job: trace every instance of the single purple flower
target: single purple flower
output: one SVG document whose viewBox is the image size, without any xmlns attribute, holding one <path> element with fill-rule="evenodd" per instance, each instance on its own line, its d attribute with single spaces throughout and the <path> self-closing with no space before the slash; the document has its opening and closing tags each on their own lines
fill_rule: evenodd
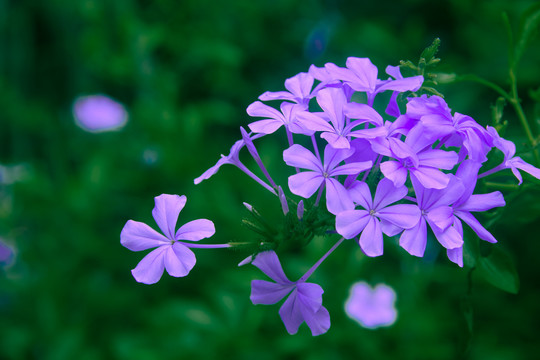
<svg viewBox="0 0 540 360">
<path fill-rule="evenodd" d="M 392 325 L 397 320 L 397 311 L 395 307 L 396 295 L 395 291 L 390 287 L 384 284 L 378 284 L 375 288 L 371 288 L 366 282 L 357 282 L 351 287 L 349 296 L 345 304 L 345 310 L 348 316 L 359 323 L 363 327 L 370 329 L 374 329 L 380 327 L 384 327 Z"/>
<path fill-rule="evenodd" d="M 343 165 L 338 165 L 344 160 L 349 157 L 354 153 L 354 149 L 336 149 L 329 145 L 325 147 L 323 163 L 312 153 L 301 145 L 295 144 L 284 151 L 283 158 L 287 165 L 303 169 L 307 169 L 308 171 L 298 173 L 289 177 L 288 182 L 289 188 L 292 193 L 306 198 L 311 197 L 323 184 L 326 188 L 326 194 L 327 208 L 332 214 L 336 214 L 344 210 L 353 208 L 354 206 L 344 186 L 337 180 L 333 177 L 340 175 L 356 175 L 372 167 L 372 161 L 350 163 Z"/>
<path fill-rule="evenodd" d="M 509 168 L 518 180 L 520 186 L 523 180 L 519 170 L 525 171 L 534 177 L 540 180 L 540 169 L 537 168 L 521 159 L 519 156 L 515 156 L 516 148 L 514 143 L 499 136 L 495 128 L 488 126 L 487 129 L 492 138 L 493 146 L 503 152 L 504 156 L 504 160 L 502 164 L 480 176 L 482 177 L 500 170 Z"/>
<path fill-rule="evenodd" d="M 73 113 L 77 123 L 84 130 L 95 133 L 116 130 L 123 127 L 127 121 L 128 115 L 123 105 L 104 95 L 92 95 L 80 97 L 76 100 L 73 106 Z"/>
<path fill-rule="evenodd" d="M 296 334 L 300 325 L 305 321 L 311 331 L 313 336 L 321 335 L 329 329 L 330 325 L 330 317 L 327 309 L 322 306 L 322 299 L 323 289 L 317 284 L 300 281 L 292 282 L 286 277 L 278 258 L 274 251 L 266 251 L 256 255 L 252 263 L 275 282 L 260 280 L 253 280 L 251 284 L 252 289 L 250 298 L 253 304 L 260 304 L 269 305 L 277 303 L 285 297 L 288 296 L 279 311 L 280 316 L 289 334 Z"/>
<path fill-rule="evenodd" d="M 412 178 L 416 178 L 427 188 L 443 189 L 447 186 L 449 179 L 448 175 L 442 172 L 440 169 L 451 170 L 456 164 L 458 160 L 458 156 L 455 152 L 431 148 L 432 140 L 423 135 L 424 128 L 422 124 L 418 123 L 409 131 L 404 142 L 396 138 L 388 138 L 388 146 L 394 160 L 383 162 L 380 166 L 381 171 L 385 177 L 393 181 L 395 186 L 400 186 L 404 184 L 407 178 L 409 172 Z"/>
<path fill-rule="evenodd" d="M 324 112 L 320 113 L 313 113 L 305 111 L 299 112 L 297 115 L 299 122 L 306 128 L 313 131 L 322 131 L 321 138 L 325 139 L 329 144 L 335 148 L 343 148 L 348 149 L 350 145 L 348 137 L 372 138 L 386 135 L 386 129 L 382 126 L 383 122 L 381 117 L 374 109 L 367 105 L 355 103 L 348 103 L 346 96 L 342 88 L 325 88 L 318 92 L 317 97 L 317 102 Z M 354 130 L 357 126 L 366 122 L 374 123 L 381 126 L 374 128 L 365 128 Z M 360 119 L 362 120 L 350 122 L 346 119 L 346 115 L 351 118 Z M 346 113 L 345 109 L 349 109 L 350 114 Z"/>
<path fill-rule="evenodd" d="M 122 245 L 133 251 L 139 251 L 156 248 L 143 258 L 132 272 L 135 279 L 139 282 L 147 284 L 157 283 L 162 275 L 165 268 L 172 277 L 185 277 L 195 265 L 196 259 L 194 254 L 188 247 L 202 247 L 187 243 L 184 241 L 197 241 L 212 236 L 215 232 L 214 224 L 210 220 L 204 219 L 193 220 L 185 224 L 175 231 L 177 219 L 187 200 L 185 196 L 163 194 L 155 198 L 155 206 L 152 212 L 153 217 L 164 235 L 159 233 L 144 223 L 129 220 L 124 227 L 120 236 Z M 208 247 L 228 247 L 228 245 L 208 245 Z"/>
<path fill-rule="evenodd" d="M 0 265 L 6 265 L 10 264 L 13 258 L 14 254 L 14 253 L 11 247 L 6 244 L 1 240 L 0 241 Z"/>
<path fill-rule="evenodd" d="M 392 236 L 405 229 L 413 228 L 418 222 L 420 217 L 420 211 L 416 205 L 408 204 L 389 205 L 403 199 L 407 194 L 407 187 L 395 187 L 392 182 L 387 179 L 382 179 L 378 185 L 373 199 L 367 183 L 361 182 L 355 182 L 348 191 L 353 202 L 364 209 L 351 210 L 340 212 L 336 217 L 336 231 L 348 240 L 360 234 L 359 245 L 366 255 L 373 257 L 383 255 L 383 233 Z"/>
</svg>

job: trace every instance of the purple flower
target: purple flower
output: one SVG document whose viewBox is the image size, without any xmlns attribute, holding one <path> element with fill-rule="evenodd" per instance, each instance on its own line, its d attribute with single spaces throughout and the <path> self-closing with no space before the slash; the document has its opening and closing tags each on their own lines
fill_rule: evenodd
<svg viewBox="0 0 540 360">
<path fill-rule="evenodd" d="M 333 177 L 340 175 L 355 175 L 372 167 L 372 161 L 350 163 L 340 166 L 339 164 L 354 153 L 354 149 L 336 149 L 329 145 L 325 146 L 324 157 L 324 163 L 308 150 L 301 145 L 295 144 L 284 151 L 283 156 L 287 165 L 309 170 L 309 171 L 298 173 L 289 177 L 288 182 L 289 188 L 292 193 L 307 198 L 311 197 L 323 184 L 326 188 L 326 194 L 327 208 L 332 214 L 336 214 L 344 210 L 353 208 L 353 204 L 344 186 Z"/>
<path fill-rule="evenodd" d="M 215 232 L 214 224 L 210 220 L 200 219 L 188 222 L 175 231 L 177 219 L 187 200 L 185 196 L 163 194 L 155 198 L 155 206 L 152 212 L 153 217 L 164 235 L 159 233 L 144 223 L 128 220 L 121 233 L 121 244 L 132 251 L 139 251 L 156 248 L 142 259 L 132 272 L 135 279 L 139 282 L 147 284 L 157 283 L 162 275 L 165 268 L 171 276 L 178 277 L 186 276 L 194 266 L 196 262 L 195 254 L 188 247 L 194 246 L 184 241 L 197 241 L 212 236 Z"/>
<path fill-rule="evenodd" d="M 383 284 L 378 284 L 373 290 L 366 282 L 357 282 L 351 287 L 350 294 L 345 304 L 345 311 L 350 318 L 356 321 L 362 326 L 369 329 L 373 329 L 392 325 L 396 321 L 397 315 L 397 311 L 395 307 L 396 294 L 392 288 Z"/>
<path fill-rule="evenodd" d="M 325 139 L 329 144 L 335 148 L 343 148 L 348 149 L 350 146 L 348 137 L 372 138 L 386 135 L 386 129 L 382 126 L 383 122 L 381 117 L 374 109 L 367 105 L 355 103 L 347 104 L 347 98 L 342 88 L 326 88 L 318 92 L 317 97 L 317 101 L 319 105 L 324 111 L 323 113 L 313 113 L 305 111 L 299 112 L 297 116 L 300 123 L 306 128 L 313 131 L 322 131 L 321 138 Z M 355 130 L 354 128 L 367 121 L 381 126 L 371 129 L 366 128 Z M 345 115 L 353 118 L 362 120 L 351 122 L 346 121 Z M 346 114 L 346 109 L 349 109 L 350 114 Z"/>
<path fill-rule="evenodd" d="M 13 250 L 6 244 L 2 241 L 0 239 L 0 265 L 5 265 L 10 264 L 13 258 L 14 254 Z"/>
<path fill-rule="evenodd" d="M 372 257 L 383 255 L 383 233 L 391 236 L 395 235 L 404 229 L 412 228 L 417 224 L 420 217 L 420 211 L 416 205 L 408 204 L 389 205 L 404 198 L 407 194 L 407 188 L 403 186 L 397 188 L 387 179 L 383 179 L 379 182 L 373 201 L 368 185 L 363 182 L 355 182 L 349 190 L 352 201 L 364 209 L 342 211 L 336 217 L 336 231 L 348 240 L 360 234 L 359 244 L 365 254 Z"/>
<path fill-rule="evenodd" d="M 411 178 L 416 178 L 427 188 L 443 189 L 447 186 L 449 179 L 448 175 L 438 169 L 450 170 L 456 165 L 458 158 L 456 152 L 430 148 L 433 140 L 423 136 L 424 127 L 420 124 L 416 124 L 409 132 L 404 142 L 395 138 L 388 138 L 388 146 L 395 160 L 383 162 L 380 166 L 381 171 L 385 177 L 393 181 L 395 186 L 400 186 L 404 184 L 407 178 L 407 174 L 410 172 Z"/>
<path fill-rule="evenodd" d="M 104 95 L 92 95 L 80 97 L 76 100 L 73 106 L 73 113 L 78 125 L 83 129 L 90 132 L 102 132 L 114 130 L 121 128 L 126 124 L 128 115 L 124 107 L 119 103 Z"/>
<path fill-rule="evenodd" d="M 527 163 L 518 156 L 515 156 L 516 149 L 514 143 L 499 136 L 495 128 L 487 126 L 487 130 L 492 137 L 493 145 L 504 153 L 504 160 L 502 164 L 494 169 L 500 170 L 502 168 L 509 168 L 516 177 L 521 185 L 522 182 L 522 177 L 519 170 L 525 171 L 536 178 L 540 180 L 540 169 L 537 168 Z M 488 171 L 491 173 L 495 171 Z"/>
<path fill-rule="evenodd" d="M 284 273 L 278 258 L 274 251 L 266 251 L 256 255 L 252 263 L 275 282 L 260 280 L 253 280 L 251 284 L 252 289 L 250 298 L 253 304 L 260 304 L 269 305 L 277 303 L 285 297 L 288 296 L 279 311 L 280 316 L 289 334 L 296 334 L 300 325 L 305 321 L 311 331 L 313 336 L 321 335 L 329 329 L 330 325 L 330 317 L 327 309 L 322 306 L 322 299 L 323 289 L 317 284 L 300 281 L 293 282 L 288 279 Z"/>
</svg>

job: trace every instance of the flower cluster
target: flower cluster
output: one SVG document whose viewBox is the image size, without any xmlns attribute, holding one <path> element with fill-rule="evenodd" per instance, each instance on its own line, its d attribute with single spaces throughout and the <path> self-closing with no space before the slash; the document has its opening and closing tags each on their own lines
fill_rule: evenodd
<svg viewBox="0 0 540 360">
<path fill-rule="evenodd" d="M 233 145 L 229 153 L 195 180 L 195 185 L 209 178 L 224 164 L 233 164 L 280 200 L 286 220 L 281 229 L 269 229 L 253 206 L 246 205 L 259 224 L 249 224 L 263 238 L 242 265 L 250 262 L 274 281 L 256 280 L 252 282 L 251 300 L 255 304 L 273 304 L 286 298 L 279 312 L 287 331 L 293 335 L 305 321 L 314 336 L 326 332 L 331 324 L 329 314 L 322 304 L 323 289 L 319 285 L 305 282 L 323 261 L 346 239 L 354 239 L 368 257 L 381 256 L 384 251 L 384 236 L 397 238 L 401 247 L 411 255 L 423 257 L 426 247 L 429 227 L 451 261 L 463 267 L 463 222 L 483 240 L 494 243 L 496 239 L 472 214 L 506 205 L 503 196 L 499 191 L 483 194 L 474 194 L 478 178 L 509 168 L 522 184 L 520 169 L 540 179 L 540 170 L 515 156 L 515 144 L 500 137 L 494 127 L 484 128 L 469 116 L 452 111 L 442 97 L 417 94 L 424 81 L 423 76 L 403 77 L 398 67 L 387 66 L 385 79 L 380 79 L 377 67 L 367 58 L 348 58 L 344 68 L 330 63 L 321 68 L 311 66 L 309 71 L 285 80 L 286 91 L 266 92 L 247 108 L 247 114 L 256 119 L 248 125 L 250 132 L 241 127 L 242 138 Z M 199 240 L 214 233 L 207 219 L 189 223 L 174 233 L 176 218 L 186 198 L 156 197 L 155 219 L 166 236 L 159 235 L 145 225 L 130 221 L 122 232 L 122 245 L 136 251 L 156 247 L 132 272 L 138 281 L 149 283 L 157 281 L 164 268 L 173 276 L 185 276 L 196 261 L 190 249 L 194 245 L 179 240 Z M 337 234 L 342 237 L 297 281 L 289 281 L 282 268 L 276 252 L 299 243 L 304 246 L 315 234 Z M 254 141 L 279 131 L 284 133 L 288 145 L 283 151 L 283 161 L 289 167 L 288 190 L 303 199 L 296 202 L 273 180 L 258 154 Z M 240 159 L 240 151 L 245 147 L 259 166 L 263 179 L 248 169 Z M 479 174 L 493 148 L 503 151 L 504 162 Z M 390 320 L 369 319 L 367 325 L 383 323 Z M 280 101 L 279 106 L 270 106 L 264 102 Z M 295 205 L 297 213 L 288 212 Z"/>
</svg>

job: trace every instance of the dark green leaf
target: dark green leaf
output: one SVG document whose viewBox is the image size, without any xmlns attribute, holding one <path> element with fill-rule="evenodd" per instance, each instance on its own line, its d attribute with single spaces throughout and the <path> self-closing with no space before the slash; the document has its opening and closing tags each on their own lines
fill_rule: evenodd
<svg viewBox="0 0 540 360">
<path fill-rule="evenodd" d="M 477 259 L 478 273 L 487 281 L 494 286 L 505 291 L 515 294 L 519 291 L 519 278 L 513 262 L 507 252 L 503 251 L 500 247 L 494 246 L 492 252 L 486 257 L 480 257 Z"/>
</svg>

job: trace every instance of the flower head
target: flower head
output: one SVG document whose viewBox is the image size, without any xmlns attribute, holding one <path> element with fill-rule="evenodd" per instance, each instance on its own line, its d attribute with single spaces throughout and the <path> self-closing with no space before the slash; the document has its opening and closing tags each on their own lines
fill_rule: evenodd
<svg viewBox="0 0 540 360">
<path fill-rule="evenodd" d="M 350 318 L 356 321 L 362 326 L 369 329 L 374 329 L 378 327 L 389 326 L 395 322 L 397 317 L 397 311 L 395 307 L 396 294 L 392 288 L 383 284 L 378 284 L 375 288 L 371 288 L 366 282 L 356 282 L 351 288 L 349 297 L 345 304 L 345 311 Z"/>
<path fill-rule="evenodd" d="M 269 305 L 274 304 L 288 296 L 279 311 L 280 316 L 287 330 L 291 334 L 296 334 L 301 323 L 305 322 L 311 330 L 313 337 L 324 333 L 330 328 L 330 317 L 327 309 L 322 306 L 322 299 L 323 289 L 317 284 L 304 282 L 300 280 L 295 282 L 290 281 L 285 274 L 282 268 L 278 258 L 274 251 L 266 251 L 256 255 L 252 263 L 275 282 L 263 280 L 253 280 L 251 284 L 252 288 L 250 299 L 255 304 L 262 304 Z"/>
<path fill-rule="evenodd" d="M 102 132 L 114 130 L 121 128 L 126 124 L 128 115 L 123 105 L 104 95 L 93 95 L 80 97 L 76 100 L 73 106 L 73 113 L 77 123 L 82 129 L 91 132 Z"/>
<path fill-rule="evenodd" d="M 187 200 L 186 196 L 163 194 L 155 198 L 155 205 L 152 214 L 163 234 L 159 233 L 144 223 L 128 220 L 121 233 L 121 244 L 132 251 L 139 251 L 156 248 L 143 258 L 132 272 L 135 279 L 139 282 L 147 284 L 157 283 L 162 275 L 165 268 L 171 276 L 178 277 L 186 276 L 194 266 L 196 262 L 195 254 L 189 249 L 190 245 L 184 241 L 197 241 L 212 236 L 215 232 L 214 224 L 210 220 L 202 219 L 190 221 L 175 231 L 177 219 Z"/>
</svg>

